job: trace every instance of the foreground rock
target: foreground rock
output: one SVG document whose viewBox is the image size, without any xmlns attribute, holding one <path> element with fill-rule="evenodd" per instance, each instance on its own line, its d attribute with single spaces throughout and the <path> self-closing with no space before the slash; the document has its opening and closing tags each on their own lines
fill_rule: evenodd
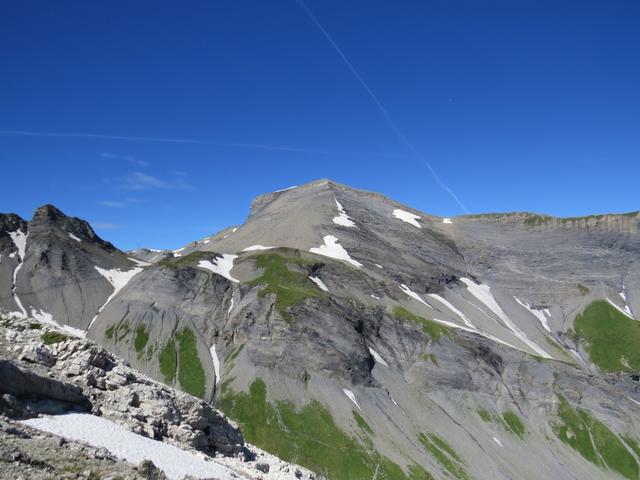
<svg viewBox="0 0 640 480">
<path fill-rule="evenodd" d="M 110 420 L 136 434 L 174 445 L 182 449 L 200 451 L 244 478 L 313 478 L 309 472 L 281 461 L 244 443 L 241 431 L 221 413 L 202 400 L 160 384 L 133 370 L 124 362 L 87 339 L 68 336 L 60 331 L 32 320 L 14 317 L 1 319 L 0 328 L 0 429 L 1 437 L 0 462 L 10 464 L 11 468 L 2 468 L 2 478 L 50 478 L 55 471 L 55 478 L 106 478 L 112 474 L 124 478 L 166 478 L 148 464 L 137 470 L 105 452 L 73 442 L 66 443 L 62 440 L 41 432 L 34 435 L 34 430 L 16 421 L 43 415 L 58 415 L 66 413 L 89 413 Z"/>
</svg>

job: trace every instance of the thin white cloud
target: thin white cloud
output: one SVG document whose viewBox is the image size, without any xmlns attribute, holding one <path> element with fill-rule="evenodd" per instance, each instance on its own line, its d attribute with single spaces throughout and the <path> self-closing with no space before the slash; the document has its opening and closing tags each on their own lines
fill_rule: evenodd
<svg viewBox="0 0 640 480">
<path fill-rule="evenodd" d="M 122 188 L 129 190 L 148 190 L 159 189 L 170 190 L 174 189 L 183 190 L 190 190 L 194 188 L 191 185 L 181 178 L 165 180 L 155 176 L 141 172 L 135 172 L 126 176 L 122 180 Z"/>
<path fill-rule="evenodd" d="M 145 167 L 149 165 L 147 161 L 141 160 L 129 155 L 123 155 L 115 154 L 107 152 L 102 152 L 100 155 L 102 158 L 114 160 L 123 160 L 135 165 L 142 167 Z"/>
<path fill-rule="evenodd" d="M 240 148 L 313 154 L 324 155 L 362 156 L 371 157 L 394 158 L 405 157 L 405 155 L 374 152 L 351 151 L 327 149 L 315 148 L 304 148 L 285 146 L 232 142 L 224 142 L 213 140 L 207 140 L 175 138 L 142 137 L 84 133 L 63 133 L 41 132 L 10 130 L 0 130 L 0 135 L 38 137 L 63 138 L 109 140 L 140 142 L 165 143 L 192 144 L 207 145 L 231 148 Z"/>
<path fill-rule="evenodd" d="M 112 223 L 104 222 L 92 222 L 91 224 L 94 228 L 103 230 L 112 229 L 116 229 L 121 227 L 121 225 Z"/>
<path fill-rule="evenodd" d="M 105 207 L 112 208 L 119 208 L 127 206 L 129 204 L 126 202 L 120 201 L 116 201 L 106 200 L 104 201 L 100 201 L 99 204 Z"/>
</svg>

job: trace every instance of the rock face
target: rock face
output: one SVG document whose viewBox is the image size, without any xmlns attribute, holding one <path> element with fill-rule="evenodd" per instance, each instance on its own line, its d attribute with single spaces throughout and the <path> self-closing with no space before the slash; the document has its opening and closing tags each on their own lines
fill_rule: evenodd
<svg viewBox="0 0 640 480">
<path fill-rule="evenodd" d="M 638 478 L 640 454 L 640 387 L 638 383 L 640 334 L 640 217 L 637 213 L 566 219 L 523 213 L 476 215 L 448 219 L 427 215 L 382 196 L 323 180 L 255 199 L 247 222 L 155 258 L 147 250 L 130 254 L 146 263 L 104 304 L 93 322 L 79 323 L 60 310 L 57 322 L 88 329 L 86 335 L 155 379 L 215 403 L 240 424 L 249 441 L 331 478 L 436 478 L 513 479 Z M 34 268 L 26 262 L 18 274 L 28 276 Z M 625 339 L 614 345 L 605 330 Z M 62 252 L 72 245 L 54 246 Z"/>
</svg>

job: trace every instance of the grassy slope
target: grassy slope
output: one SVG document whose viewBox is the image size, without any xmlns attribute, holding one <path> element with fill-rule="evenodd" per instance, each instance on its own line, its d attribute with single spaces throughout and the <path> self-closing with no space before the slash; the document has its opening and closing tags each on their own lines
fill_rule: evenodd
<svg viewBox="0 0 640 480">
<path fill-rule="evenodd" d="M 586 308 L 583 313 L 577 316 L 574 323 L 576 333 L 583 341 L 593 363 L 597 365 L 604 372 L 633 371 L 640 371 L 640 322 L 630 319 L 605 301 L 595 301 Z"/>
<path fill-rule="evenodd" d="M 165 346 L 161 351 L 159 355 L 160 370 L 163 376 L 165 381 L 168 385 L 172 385 L 176 377 L 177 363 L 177 358 L 175 344 L 173 338 L 169 338 Z"/>
<path fill-rule="evenodd" d="M 402 306 L 396 306 L 393 310 L 393 316 L 399 320 L 410 321 L 422 326 L 423 332 L 435 341 L 439 340 L 442 336 L 451 336 L 452 332 L 450 328 L 433 321 L 424 318 L 414 314 Z"/>
<path fill-rule="evenodd" d="M 285 460 L 297 463 L 325 476 L 330 480 L 371 480 L 377 470 L 377 480 L 428 480 L 432 478 L 423 468 L 417 465 L 412 466 L 408 475 L 397 465 L 375 451 L 369 442 L 351 437 L 337 427 L 329 411 L 316 400 L 296 410 L 291 402 L 281 401 L 271 403 L 266 401 L 267 391 L 265 383 L 258 378 L 251 385 L 248 392 L 235 393 L 223 386 L 222 398 L 219 407 L 230 417 L 239 423 L 243 430 L 246 440 L 276 455 Z"/>
<path fill-rule="evenodd" d="M 264 270 L 261 276 L 247 283 L 251 285 L 266 285 L 260 292 L 261 297 L 271 293 L 276 295 L 275 306 L 285 320 L 290 321 L 291 319 L 288 313 L 288 308 L 302 301 L 306 298 L 315 297 L 323 298 L 328 296 L 325 292 L 319 289 L 317 285 L 310 281 L 305 273 L 290 269 L 289 265 L 305 266 L 312 263 L 301 258 L 299 254 L 287 251 L 281 251 L 277 253 L 266 253 L 255 256 L 255 266 Z"/>
<path fill-rule="evenodd" d="M 575 409 L 561 396 L 558 414 L 562 421 L 554 426 L 554 432 L 560 440 L 567 444 L 577 451 L 587 460 L 600 467 L 606 467 L 619 473 L 627 479 L 634 480 L 639 479 L 639 469 L 638 464 L 634 458 L 617 435 L 583 409 Z"/>
<path fill-rule="evenodd" d="M 176 335 L 176 339 L 178 343 L 178 377 L 180 384 L 184 391 L 192 395 L 202 398 L 205 392 L 205 372 L 198 355 L 196 337 L 191 329 L 185 328 Z"/>
</svg>

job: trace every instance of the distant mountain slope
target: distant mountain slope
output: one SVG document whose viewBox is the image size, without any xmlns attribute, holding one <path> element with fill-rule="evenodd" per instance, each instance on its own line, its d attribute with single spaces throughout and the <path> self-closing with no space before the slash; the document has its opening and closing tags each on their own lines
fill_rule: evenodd
<svg viewBox="0 0 640 480">
<path fill-rule="evenodd" d="M 356 190 L 325 179 L 256 198 L 246 223 L 186 245 L 159 259 L 139 251 L 135 274 L 124 278 L 121 289 L 102 307 L 94 322 L 79 322 L 59 309 L 55 320 L 88 329 L 88 335 L 155 378 L 212 401 L 240 423 L 247 439 L 267 450 L 332 478 L 396 478 L 553 479 L 638 477 L 640 414 L 640 333 L 640 217 L 637 213 L 564 219 L 525 213 L 477 215 L 447 218 L 428 215 L 374 193 Z M 72 244 L 53 247 L 63 251 Z"/>
</svg>

